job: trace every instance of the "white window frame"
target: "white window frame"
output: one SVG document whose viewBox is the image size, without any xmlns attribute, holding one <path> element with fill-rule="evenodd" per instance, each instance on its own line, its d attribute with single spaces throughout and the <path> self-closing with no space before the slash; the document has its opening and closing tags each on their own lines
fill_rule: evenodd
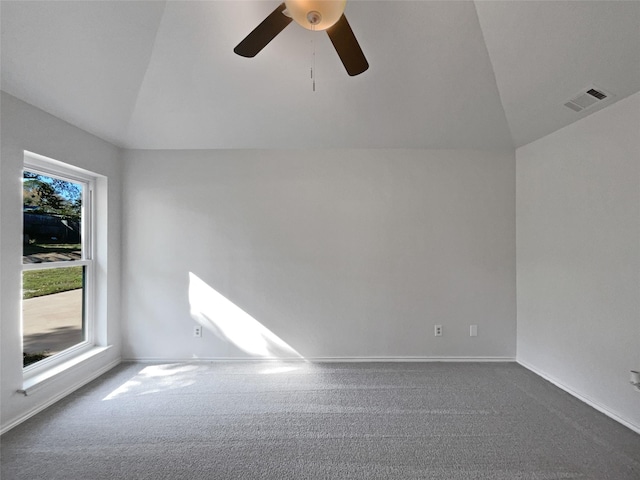
<svg viewBox="0 0 640 480">
<path fill-rule="evenodd" d="M 84 317 L 85 340 L 69 348 L 23 368 L 23 378 L 26 380 L 49 370 L 92 349 L 96 345 L 95 304 L 95 257 L 94 253 L 95 233 L 95 210 L 93 201 L 96 181 L 97 177 L 85 171 L 56 160 L 26 151 L 25 150 L 23 170 L 45 175 L 49 177 L 69 181 L 83 185 L 81 217 L 81 245 L 82 255 L 80 260 L 59 261 L 30 264 L 22 264 L 22 272 L 47 269 L 80 266 L 84 267 L 83 311 Z M 23 340 L 23 320 L 21 312 L 21 343 Z"/>
</svg>

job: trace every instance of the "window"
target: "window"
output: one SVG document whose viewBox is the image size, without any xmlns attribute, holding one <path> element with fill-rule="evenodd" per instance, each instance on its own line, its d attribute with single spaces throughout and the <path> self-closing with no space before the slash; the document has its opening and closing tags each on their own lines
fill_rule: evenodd
<svg viewBox="0 0 640 480">
<path fill-rule="evenodd" d="M 93 177 L 61 163 L 25 152 L 25 161 L 23 173 L 23 246 L 22 301 L 23 365 L 27 372 L 82 352 L 94 345 L 93 304 L 94 267 L 93 255 L 92 208 Z"/>
</svg>

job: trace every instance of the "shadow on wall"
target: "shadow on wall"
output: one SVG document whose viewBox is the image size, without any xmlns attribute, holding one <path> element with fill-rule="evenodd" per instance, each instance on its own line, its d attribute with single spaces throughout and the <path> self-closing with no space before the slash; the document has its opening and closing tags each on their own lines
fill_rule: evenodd
<svg viewBox="0 0 640 480">
<path fill-rule="evenodd" d="M 190 311 L 192 318 L 221 339 L 230 343 L 253 357 L 280 359 L 303 359 L 302 355 L 254 318 L 215 290 L 191 271 L 189 277 L 189 297 Z"/>
</svg>

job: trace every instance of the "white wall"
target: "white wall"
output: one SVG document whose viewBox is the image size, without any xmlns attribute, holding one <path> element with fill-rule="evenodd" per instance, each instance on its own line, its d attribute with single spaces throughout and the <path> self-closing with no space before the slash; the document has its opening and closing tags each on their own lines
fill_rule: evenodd
<svg viewBox="0 0 640 480">
<path fill-rule="evenodd" d="M 119 311 L 120 307 L 120 194 L 121 174 L 119 152 L 117 148 L 36 108 L 2 92 L 1 101 L 0 225 L 0 266 L 1 301 L 0 306 L 0 348 L 1 372 L 0 403 L 1 429 L 5 428 L 90 378 L 99 370 L 118 360 L 120 353 Z M 28 397 L 16 393 L 22 386 L 21 315 L 22 209 L 21 181 L 24 149 L 106 176 L 99 181 L 96 207 L 98 214 L 107 219 L 107 223 L 98 225 L 97 238 L 98 281 L 108 285 L 108 294 L 101 293 L 97 297 L 97 309 L 106 321 L 97 333 L 100 343 L 114 345 L 111 349 L 90 361 L 69 371 Z"/>
<path fill-rule="evenodd" d="M 0 185 L 0 294 L 1 428 L 63 394 L 120 356 L 120 286 L 123 294 L 123 355 L 129 358 L 240 358 L 259 355 L 245 339 L 269 345 L 268 353 L 290 355 L 292 351 L 277 343 L 274 334 L 305 358 L 514 357 L 517 265 L 517 360 L 636 428 L 640 428 L 640 396 L 628 383 L 628 370 L 640 367 L 640 93 L 516 151 L 506 152 L 397 150 L 269 151 L 126 151 L 123 178 L 117 148 L 2 92 Z M 77 368 L 29 398 L 16 393 L 22 382 L 20 338 L 21 176 L 23 150 L 30 150 L 107 176 L 109 203 L 97 206 L 108 218 L 108 230 L 99 232 L 99 250 L 110 259 L 100 273 L 109 286 L 109 297 L 101 298 L 108 320 L 101 340 L 115 346 L 103 357 Z M 216 292 L 254 317 L 257 322 L 235 315 Z M 120 221 L 125 229 L 122 284 L 120 276 Z M 203 338 L 193 338 L 191 328 L 199 322 L 206 326 Z M 240 331 L 221 321 L 223 317 L 239 319 Z M 433 337 L 433 324 L 444 325 L 444 337 Z M 479 324 L 479 337 L 468 337 L 470 323 Z M 121 219 L 120 187 L 123 180 L 124 212 Z"/>
<path fill-rule="evenodd" d="M 393 150 L 266 151 L 234 150 L 230 151 L 125 151 L 124 158 L 123 357 L 128 358 L 239 358 L 264 354 L 259 344 L 272 344 L 267 353 L 277 356 L 294 356 L 290 350 L 277 348 L 269 338 L 271 331 L 305 358 L 338 357 L 515 357 L 515 161 L 513 152 Z M 217 292 L 256 319 L 232 320 Z M 203 282 L 205 299 L 189 299 L 190 272 Z M 192 337 L 192 328 L 198 319 L 206 325 L 202 339 Z M 208 318 L 190 314 L 202 304 L 209 305 Z M 434 338 L 433 324 L 444 325 L 444 337 Z M 479 324 L 479 337 L 469 338 L 469 324 Z"/>
<path fill-rule="evenodd" d="M 639 93 L 517 150 L 517 271 L 518 327 L 517 360 L 640 430 L 640 394 L 629 385 L 629 370 L 640 367 L 640 98 Z"/>
</svg>

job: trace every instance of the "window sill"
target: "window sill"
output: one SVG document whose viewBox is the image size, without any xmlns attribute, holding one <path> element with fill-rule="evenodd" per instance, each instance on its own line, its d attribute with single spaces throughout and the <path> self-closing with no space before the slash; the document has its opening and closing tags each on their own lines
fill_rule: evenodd
<svg viewBox="0 0 640 480">
<path fill-rule="evenodd" d="M 51 367 L 41 373 L 32 376 L 24 380 L 22 388 L 16 391 L 28 396 L 52 382 L 61 375 L 81 364 L 102 354 L 111 348 L 111 346 L 104 346 L 102 347 L 95 347 L 66 361 Z"/>
</svg>

